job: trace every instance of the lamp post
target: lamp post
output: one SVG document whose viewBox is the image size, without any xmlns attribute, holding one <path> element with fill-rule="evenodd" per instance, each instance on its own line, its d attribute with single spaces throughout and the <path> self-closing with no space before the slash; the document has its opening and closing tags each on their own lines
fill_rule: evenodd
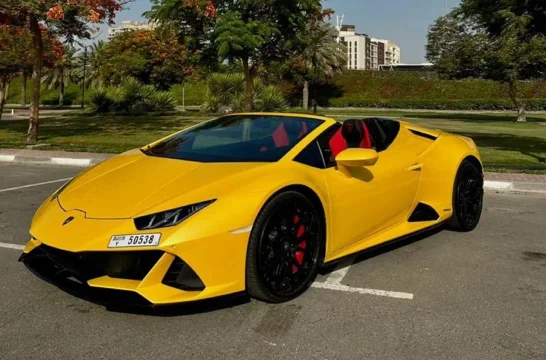
<svg viewBox="0 0 546 360">
<path fill-rule="evenodd" d="M 82 111 L 85 107 L 84 103 L 85 101 L 85 96 L 86 80 L 86 76 L 87 56 L 87 45 L 84 45 L 84 49 L 83 68 L 83 73 L 82 86 L 82 90 L 81 105 Z"/>
</svg>

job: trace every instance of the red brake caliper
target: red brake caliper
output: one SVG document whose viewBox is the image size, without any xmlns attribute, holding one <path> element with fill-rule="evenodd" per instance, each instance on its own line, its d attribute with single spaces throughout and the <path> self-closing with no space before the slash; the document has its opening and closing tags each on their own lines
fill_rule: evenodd
<svg viewBox="0 0 546 360">
<path fill-rule="evenodd" d="M 304 256 L 305 255 L 304 251 L 300 251 L 305 250 L 307 245 L 305 240 L 303 240 L 299 242 L 298 246 L 300 250 L 297 251 L 296 251 L 295 255 L 295 259 L 298 264 L 301 265 L 303 264 Z M 299 240 L 305 233 L 305 227 L 304 225 L 300 225 L 297 231 L 296 235 Z M 299 216 L 297 214 L 294 218 L 294 224 L 297 224 L 300 220 Z M 296 265 L 292 265 L 292 272 L 295 273 L 298 271 L 298 267 Z"/>
</svg>

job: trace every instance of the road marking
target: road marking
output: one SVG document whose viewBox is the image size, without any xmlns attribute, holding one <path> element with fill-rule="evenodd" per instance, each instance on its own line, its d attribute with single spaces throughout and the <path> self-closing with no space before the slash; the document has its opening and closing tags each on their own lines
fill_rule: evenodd
<svg viewBox="0 0 546 360">
<path fill-rule="evenodd" d="M 14 191 L 22 189 L 40 186 L 45 185 L 62 182 L 65 182 L 72 179 L 70 178 L 65 178 L 67 179 L 62 179 L 45 182 L 27 185 L 16 187 L 11 188 L 3 189 L 0 190 L 0 193 L 5 192 Z"/>
<path fill-rule="evenodd" d="M 396 298 L 400 299 L 413 300 L 414 295 L 410 293 L 396 292 L 382 290 L 361 288 L 355 288 L 340 284 L 324 282 L 325 283 L 318 282 L 312 284 L 313 288 L 325 289 L 352 293 L 365 294 L 387 297 Z"/>
<path fill-rule="evenodd" d="M 350 267 L 354 262 L 356 258 L 356 256 L 352 256 L 339 263 L 334 270 L 330 275 L 326 281 L 325 283 L 330 284 L 340 284 L 343 279 L 348 272 L 350 268 Z"/>
<path fill-rule="evenodd" d="M 0 242 L 0 248 L 4 248 L 18 250 L 22 250 L 26 247 L 25 246 L 13 244 L 6 243 Z"/>
</svg>

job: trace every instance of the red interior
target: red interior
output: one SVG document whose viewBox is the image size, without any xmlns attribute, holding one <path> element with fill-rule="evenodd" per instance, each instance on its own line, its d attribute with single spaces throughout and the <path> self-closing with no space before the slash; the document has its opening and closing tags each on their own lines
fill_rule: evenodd
<svg viewBox="0 0 546 360">
<path fill-rule="evenodd" d="M 341 127 L 332 138 L 329 143 L 330 148 L 334 157 L 337 157 L 337 155 L 348 148 L 347 142 L 343 136 Z M 370 134 L 366 125 L 363 120 L 362 122 L 364 133 L 363 137 L 359 146 L 359 148 L 368 149 L 372 147 Z"/>
</svg>

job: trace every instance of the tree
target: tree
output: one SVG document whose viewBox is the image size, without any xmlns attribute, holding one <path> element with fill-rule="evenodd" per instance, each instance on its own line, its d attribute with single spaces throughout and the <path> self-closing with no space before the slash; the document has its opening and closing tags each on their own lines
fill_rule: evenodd
<svg viewBox="0 0 546 360">
<path fill-rule="evenodd" d="M 428 41 L 426 47 L 426 57 L 430 62 L 434 64 L 435 69 L 441 76 L 449 79 L 476 78 L 483 77 L 485 73 L 485 54 L 490 50 L 489 41 L 484 30 L 480 28 L 473 22 L 465 19 L 456 13 L 451 13 L 437 19 L 429 28 L 427 37 Z"/>
<path fill-rule="evenodd" d="M 42 78 L 42 82 L 45 83 L 48 89 L 59 89 L 59 106 L 64 106 L 64 95 L 66 86 L 70 79 L 75 66 L 75 58 L 76 50 L 70 46 L 64 46 L 61 57 L 55 62 L 52 68 L 45 72 L 45 74 Z"/>
<path fill-rule="evenodd" d="M 19 74 L 22 68 L 22 64 L 23 60 L 27 54 L 25 47 L 28 43 L 30 39 L 26 36 L 22 36 L 24 32 L 20 29 L 9 25 L 0 25 L 0 119 L 1 119 L 4 106 L 7 88 L 10 81 Z"/>
<path fill-rule="evenodd" d="M 314 82 L 322 78 L 328 80 L 337 73 L 342 72 L 347 63 L 347 52 L 345 46 L 335 41 L 338 34 L 337 30 L 329 23 L 321 22 L 317 24 L 308 24 L 305 31 L 300 37 L 300 48 L 293 58 L 293 69 L 300 75 L 303 80 L 303 108 L 308 111 L 309 101 L 309 83 Z"/>
<path fill-rule="evenodd" d="M 509 88 L 509 94 L 518 111 L 518 122 L 526 122 L 525 107 L 525 97 L 521 87 L 521 81 L 533 79 L 543 79 L 546 72 L 546 5 L 543 1 L 535 0 L 522 1 L 516 0 L 499 1 L 495 0 L 463 0 L 457 12 L 465 19 L 473 21 L 486 32 L 490 40 L 490 51 L 486 52 L 487 66 L 486 77 L 506 83 Z"/>
<path fill-rule="evenodd" d="M 106 66 L 107 66 L 106 61 L 105 50 L 106 44 L 102 39 L 88 46 L 87 53 L 80 51 L 76 56 L 74 68 L 72 74 L 74 80 L 80 85 L 84 80 L 84 68 L 85 70 L 85 88 L 92 88 L 101 89 L 104 84 L 104 77 L 103 73 Z"/>
<path fill-rule="evenodd" d="M 11 24 L 29 29 L 32 36 L 32 56 L 33 62 L 31 106 L 27 136 L 27 142 L 36 142 L 38 137 L 39 108 L 40 100 L 40 89 L 43 65 L 44 47 L 43 28 L 53 35 L 63 37 L 67 42 L 71 42 L 76 38 L 89 38 L 93 29 L 89 27 L 88 23 L 112 22 L 116 12 L 120 11 L 127 0 L 1 0 L 0 5 L 0 24 Z"/>
<path fill-rule="evenodd" d="M 332 11 L 322 9 L 321 0 L 275 0 L 265 1 L 243 0 L 182 0 L 182 6 L 176 7 L 175 0 L 156 0 L 151 12 L 145 14 L 151 19 L 163 25 L 178 27 L 179 38 L 192 39 L 192 43 L 202 52 L 202 59 L 213 58 L 217 60 L 241 61 L 245 78 L 245 110 L 251 110 L 253 106 L 253 84 L 260 68 L 289 54 L 298 36 L 308 24 L 322 20 L 326 15 L 331 15 Z"/>
<path fill-rule="evenodd" d="M 103 67 L 102 74 L 104 78 L 119 83 L 124 77 L 133 77 L 146 84 L 154 84 L 158 89 L 166 90 L 174 84 L 180 84 L 193 70 L 190 62 L 192 55 L 187 50 L 185 46 L 179 43 L 175 33 L 166 31 L 138 30 L 118 34 L 104 47 L 104 63 L 108 65 Z"/>
</svg>

